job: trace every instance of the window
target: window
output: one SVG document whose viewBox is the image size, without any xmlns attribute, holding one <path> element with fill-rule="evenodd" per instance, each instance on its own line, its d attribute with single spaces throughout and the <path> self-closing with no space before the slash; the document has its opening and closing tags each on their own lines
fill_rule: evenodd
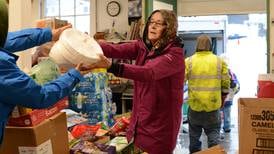
<svg viewBox="0 0 274 154">
<path fill-rule="evenodd" d="M 72 24 L 74 28 L 75 28 L 83 32 L 88 32 L 90 35 L 90 13 L 91 15 L 90 8 L 90 0 L 42 0 L 42 10 L 41 15 L 42 13 L 42 18 L 55 18 L 59 19 L 66 20 Z"/>
</svg>

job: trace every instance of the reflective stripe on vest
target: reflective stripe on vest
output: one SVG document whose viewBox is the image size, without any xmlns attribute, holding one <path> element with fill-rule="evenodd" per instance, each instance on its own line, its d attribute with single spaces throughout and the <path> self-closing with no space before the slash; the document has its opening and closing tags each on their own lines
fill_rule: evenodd
<svg viewBox="0 0 274 154">
<path fill-rule="evenodd" d="M 192 90 L 197 91 L 219 91 L 222 89 L 219 87 L 211 87 L 213 88 L 205 87 L 188 87 Z"/>
<path fill-rule="evenodd" d="M 190 57 L 189 60 L 189 73 L 188 78 L 189 80 L 196 79 L 216 79 L 221 80 L 223 76 L 222 76 L 221 72 L 222 66 L 221 61 L 217 56 L 217 75 L 192 75 L 192 57 Z M 221 87 L 189 87 L 191 90 L 196 91 L 220 91 L 221 89 Z"/>
<path fill-rule="evenodd" d="M 221 79 L 221 76 L 217 75 L 191 75 L 189 79 Z"/>
</svg>

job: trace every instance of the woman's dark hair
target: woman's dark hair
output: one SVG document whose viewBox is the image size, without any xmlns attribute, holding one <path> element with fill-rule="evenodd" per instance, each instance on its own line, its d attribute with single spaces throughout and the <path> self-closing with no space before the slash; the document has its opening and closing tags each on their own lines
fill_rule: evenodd
<svg viewBox="0 0 274 154">
<path fill-rule="evenodd" d="M 0 0 L 0 47 L 3 47 L 5 43 L 7 35 L 8 29 L 8 10 L 6 2 L 6 0 Z"/>
<path fill-rule="evenodd" d="M 148 17 L 144 30 L 143 36 L 143 40 L 148 48 L 151 49 L 153 48 L 156 52 L 158 54 L 162 53 L 161 52 L 172 39 L 173 41 L 176 37 L 176 36 L 178 25 L 177 17 L 173 11 L 161 9 L 162 10 L 156 10 Z M 156 45 L 153 46 L 149 39 L 148 38 L 148 29 L 151 18 L 157 12 L 161 13 L 162 16 L 166 25 L 166 30 L 164 30 L 162 36 Z"/>
</svg>

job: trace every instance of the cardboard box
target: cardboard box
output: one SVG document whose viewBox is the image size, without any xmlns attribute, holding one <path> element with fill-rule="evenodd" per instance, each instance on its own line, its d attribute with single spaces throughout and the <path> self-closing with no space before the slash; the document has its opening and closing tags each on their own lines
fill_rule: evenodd
<svg viewBox="0 0 274 154">
<path fill-rule="evenodd" d="M 239 117 L 238 115 L 239 121 L 239 154 L 250 154 L 265 153 L 263 154 L 270 153 L 274 153 L 274 98 L 240 98 L 238 101 Z"/>
<path fill-rule="evenodd" d="M 217 146 L 214 146 L 210 148 L 194 153 L 196 154 L 227 154 L 223 147 L 219 145 L 215 145 Z"/>
<path fill-rule="evenodd" d="M 12 127 L 10 126 L 6 127 L 2 146 L 0 149 L 0 154 L 68 154 L 69 152 L 68 138 L 66 120 L 66 114 L 62 112 L 55 115 L 50 118 L 45 120 L 41 123 L 33 127 Z"/>
<path fill-rule="evenodd" d="M 36 27 L 39 28 L 43 28 L 47 27 L 52 29 L 56 29 L 64 26 L 68 24 L 69 23 L 65 20 L 63 20 L 52 18 L 53 19 L 49 18 L 51 19 L 45 19 L 37 20 L 36 23 Z"/>
</svg>

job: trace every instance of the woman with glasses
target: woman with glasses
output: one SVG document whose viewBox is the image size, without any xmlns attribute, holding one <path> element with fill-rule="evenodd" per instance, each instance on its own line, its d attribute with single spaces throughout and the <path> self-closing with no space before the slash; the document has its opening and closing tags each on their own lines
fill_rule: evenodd
<svg viewBox="0 0 274 154">
<path fill-rule="evenodd" d="M 180 44 L 181 40 L 176 35 L 178 25 L 176 16 L 172 11 L 164 10 L 156 10 L 149 17 L 144 29 L 143 38 L 134 42 L 119 44 L 111 44 L 103 42 L 100 44 L 106 57 L 113 58 L 136 60 L 135 64 L 113 63 L 111 65 L 107 64 L 108 60 L 105 58 L 93 67 L 109 67 L 108 71 L 113 73 L 117 76 L 134 80 L 134 86 L 133 105 L 131 119 L 127 135 L 128 141 L 133 141 L 135 145 L 143 151 L 152 154 L 171 154 L 176 144 L 176 140 L 180 125 L 181 119 L 182 98 L 183 98 L 184 70 L 185 68 L 183 51 Z"/>
</svg>

